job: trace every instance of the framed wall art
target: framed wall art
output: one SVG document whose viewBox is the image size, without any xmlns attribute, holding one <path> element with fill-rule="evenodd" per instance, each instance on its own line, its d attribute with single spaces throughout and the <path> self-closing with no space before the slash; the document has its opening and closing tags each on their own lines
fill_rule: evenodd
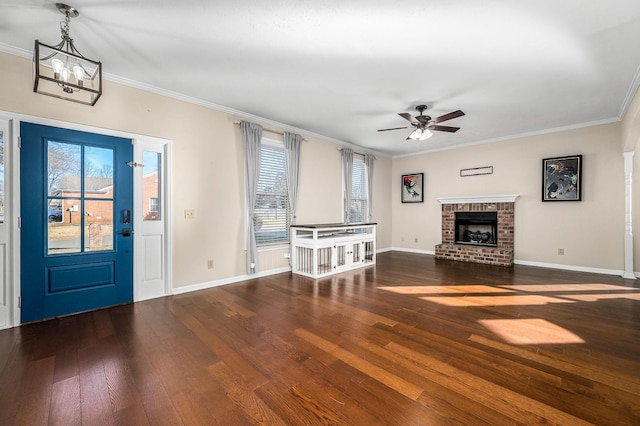
<svg viewBox="0 0 640 426">
<path fill-rule="evenodd" d="M 542 160 L 542 173 L 543 177 L 542 188 L 542 201 L 581 201 L 582 154 L 564 157 L 548 158 Z"/>
<path fill-rule="evenodd" d="M 402 203 L 419 203 L 424 201 L 424 186 L 423 181 L 424 173 L 416 173 L 410 174 L 402 175 L 402 179 L 401 198 Z"/>
</svg>

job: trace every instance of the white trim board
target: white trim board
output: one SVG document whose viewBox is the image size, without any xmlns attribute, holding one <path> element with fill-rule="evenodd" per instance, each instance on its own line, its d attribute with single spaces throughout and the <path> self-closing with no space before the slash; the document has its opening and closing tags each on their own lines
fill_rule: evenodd
<svg viewBox="0 0 640 426">
<path fill-rule="evenodd" d="M 535 267 L 551 269 L 591 273 L 598 274 L 613 275 L 622 276 L 624 271 L 622 270 L 609 269 L 581 266 L 558 264 L 554 264 L 542 262 L 537 262 L 521 260 L 514 260 L 514 264 L 518 265 Z"/>
<path fill-rule="evenodd" d="M 511 203 L 515 202 L 519 195 L 496 195 L 494 196 L 475 196 L 453 197 L 444 197 L 436 199 L 442 204 L 456 204 L 479 203 L 503 203 L 501 202 Z"/>
<path fill-rule="evenodd" d="M 218 280 L 184 286 L 173 288 L 173 295 L 177 295 L 206 289 L 215 287 L 254 279 L 282 273 L 291 272 L 291 267 L 284 267 L 282 268 L 259 272 L 251 275 L 246 274 L 244 275 L 226 278 Z"/>
<path fill-rule="evenodd" d="M 514 260 L 514 264 L 518 265 L 561 270 L 590 273 L 622 276 L 623 272 L 622 270 L 598 268 L 572 265 L 555 264 L 522 260 Z M 389 250 L 418 254 L 435 255 L 435 251 L 413 249 L 394 247 Z M 635 275 L 640 277 L 640 273 L 636 272 Z"/>
</svg>

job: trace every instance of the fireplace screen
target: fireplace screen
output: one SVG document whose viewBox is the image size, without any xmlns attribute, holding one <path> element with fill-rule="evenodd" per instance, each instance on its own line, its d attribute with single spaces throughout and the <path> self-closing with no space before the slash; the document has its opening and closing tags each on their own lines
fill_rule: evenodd
<svg viewBox="0 0 640 426">
<path fill-rule="evenodd" d="M 497 212 L 457 212 L 455 215 L 455 244 L 464 244 L 479 245 L 497 247 Z"/>
</svg>

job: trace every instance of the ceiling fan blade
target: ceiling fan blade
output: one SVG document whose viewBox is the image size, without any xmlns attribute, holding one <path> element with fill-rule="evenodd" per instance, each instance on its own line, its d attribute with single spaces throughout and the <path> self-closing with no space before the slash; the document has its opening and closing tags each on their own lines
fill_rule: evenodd
<svg viewBox="0 0 640 426">
<path fill-rule="evenodd" d="M 466 115 L 463 111 L 459 110 L 456 111 L 452 112 L 441 116 L 431 120 L 431 122 L 436 123 L 442 122 L 445 121 L 459 117 Z"/>
<path fill-rule="evenodd" d="M 433 130 L 439 131 L 450 132 L 452 133 L 457 131 L 461 128 L 457 127 L 447 126 L 435 125 L 431 125 L 433 126 L 428 126 L 428 129 Z"/>
<path fill-rule="evenodd" d="M 406 129 L 410 128 L 408 127 L 404 126 L 406 127 L 389 128 L 385 129 L 379 129 L 378 132 L 393 130 Z"/>
<path fill-rule="evenodd" d="M 408 113 L 400 113 L 397 115 L 399 115 L 409 121 L 413 124 L 419 125 L 420 123 L 417 119 L 410 114 Z"/>
</svg>

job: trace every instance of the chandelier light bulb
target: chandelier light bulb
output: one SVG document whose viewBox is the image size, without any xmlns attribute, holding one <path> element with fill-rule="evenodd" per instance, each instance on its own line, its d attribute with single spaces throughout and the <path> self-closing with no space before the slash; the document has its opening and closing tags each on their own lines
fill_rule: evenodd
<svg viewBox="0 0 640 426">
<path fill-rule="evenodd" d="M 69 73 L 70 75 L 68 68 L 64 67 L 63 66 L 61 73 L 62 80 L 65 82 L 67 82 L 69 78 Z"/>
<path fill-rule="evenodd" d="M 52 59 L 51 63 L 54 73 L 54 78 L 59 79 L 62 71 L 64 67 L 64 65 L 62 61 L 58 59 Z"/>
<path fill-rule="evenodd" d="M 79 65 L 75 65 L 73 68 L 73 72 L 77 81 L 80 86 L 82 82 L 82 80 L 84 77 L 84 69 Z"/>
</svg>

